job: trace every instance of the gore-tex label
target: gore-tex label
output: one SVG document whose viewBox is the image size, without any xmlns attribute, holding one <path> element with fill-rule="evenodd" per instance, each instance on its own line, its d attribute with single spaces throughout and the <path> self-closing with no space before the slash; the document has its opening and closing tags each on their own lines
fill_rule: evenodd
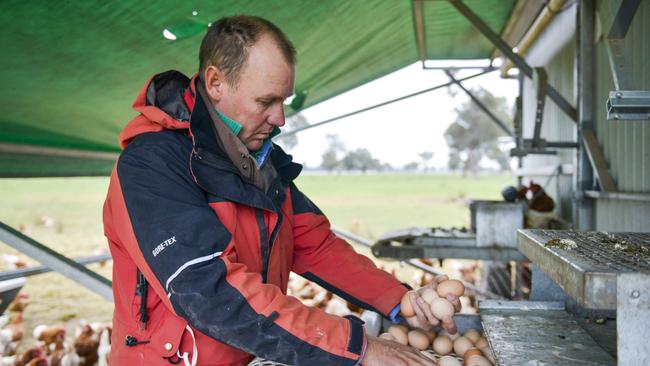
<svg viewBox="0 0 650 366">
<path fill-rule="evenodd" d="M 156 246 L 156 247 L 151 253 L 154 257 L 156 256 L 166 248 L 171 245 L 175 243 L 176 243 L 176 238 L 177 237 L 173 236 L 172 237 L 164 241 Z"/>
</svg>

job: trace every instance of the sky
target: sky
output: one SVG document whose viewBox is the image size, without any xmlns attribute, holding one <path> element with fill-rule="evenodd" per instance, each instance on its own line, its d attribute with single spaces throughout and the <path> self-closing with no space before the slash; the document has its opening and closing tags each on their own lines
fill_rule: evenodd
<svg viewBox="0 0 650 366">
<path fill-rule="evenodd" d="M 469 98 L 459 89 L 454 86 L 455 96 L 450 95 L 447 88 L 443 88 L 307 130 L 297 133 L 298 145 L 287 152 L 294 156 L 294 160 L 314 169 L 320 165 L 322 155 L 328 147 L 326 136 L 330 134 L 337 134 L 348 151 L 366 147 L 375 158 L 398 169 L 411 162 L 422 162 L 418 155 L 423 152 L 434 152 L 433 158 L 429 163 L 429 167 L 442 168 L 447 166 L 448 150 L 444 137 L 444 131 L 455 119 L 455 109 Z M 423 70 L 419 62 L 306 109 L 302 113 L 311 125 L 332 117 L 355 111 L 379 103 L 448 82 L 448 77 L 440 70 Z M 513 106 L 518 88 L 516 80 L 499 78 L 499 70 L 462 83 L 467 89 L 482 86 L 498 96 L 505 96 L 509 104 Z M 456 79 L 480 72 L 476 70 L 466 70 L 458 73 Z M 283 129 L 291 129 L 291 122 L 289 118 Z"/>
</svg>

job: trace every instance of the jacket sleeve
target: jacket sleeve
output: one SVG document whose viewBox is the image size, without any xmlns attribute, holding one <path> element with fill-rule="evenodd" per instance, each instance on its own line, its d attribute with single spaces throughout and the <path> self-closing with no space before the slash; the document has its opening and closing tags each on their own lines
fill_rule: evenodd
<svg viewBox="0 0 650 366">
<path fill-rule="evenodd" d="M 306 307 L 295 298 L 284 295 L 278 287 L 263 283 L 260 274 L 253 272 L 236 260 L 237 254 L 233 237 L 207 203 L 205 193 L 195 184 L 187 167 L 188 150 L 184 155 L 173 152 L 162 144 L 142 144 L 137 138 L 125 150 L 118 161 L 111 184 L 114 188 L 111 210 L 124 210 L 123 220 L 112 223 L 122 235 L 119 239 L 147 279 L 153 289 L 171 311 L 183 318 L 194 328 L 219 341 L 260 357 L 292 365 L 354 365 L 361 357 L 366 341 L 361 321 L 332 316 L 318 309 Z"/>
<path fill-rule="evenodd" d="M 294 218 L 295 253 L 294 264 L 294 271 L 304 277 L 317 283 L 348 301 L 363 308 L 375 311 L 394 320 L 393 310 L 399 305 L 402 297 L 408 288 L 388 273 L 376 267 L 370 259 L 355 252 L 353 248 L 345 241 L 334 234 L 331 230 L 329 221 L 315 204 L 292 184 L 290 188 Z"/>
</svg>

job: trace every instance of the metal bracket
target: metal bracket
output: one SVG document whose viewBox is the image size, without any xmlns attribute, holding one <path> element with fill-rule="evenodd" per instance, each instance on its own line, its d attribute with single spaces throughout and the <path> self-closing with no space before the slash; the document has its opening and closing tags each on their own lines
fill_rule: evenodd
<svg viewBox="0 0 650 366">
<path fill-rule="evenodd" d="M 618 91 L 610 91 L 607 101 L 607 120 L 646 120 L 650 119 L 650 91 Z"/>
<path fill-rule="evenodd" d="M 112 285 L 111 281 L 42 244 L 12 228 L 1 222 L 0 223 L 0 240 L 17 250 L 23 253 L 83 286 L 95 292 L 111 302 L 113 301 Z"/>
<path fill-rule="evenodd" d="M 537 92 L 537 99 L 535 121 L 533 140 L 533 148 L 541 148 L 540 144 L 541 136 L 541 129 L 542 125 L 546 94 L 545 90 L 547 83 L 548 77 L 545 69 L 541 67 L 536 67 L 538 68 L 534 68 L 533 77 L 533 83 Z"/>
<path fill-rule="evenodd" d="M 536 141 L 533 139 L 523 139 L 522 146 L 510 150 L 510 156 L 518 156 L 522 157 L 530 154 L 537 155 L 553 155 L 557 154 L 557 150 L 548 150 L 549 148 L 556 149 L 564 149 L 562 148 L 574 149 L 579 147 L 579 143 L 568 141 L 547 141 L 541 138 Z"/>
<path fill-rule="evenodd" d="M 634 81 L 629 72 L 630 61 L 632 58 L 629 49 L 625 47 L 624 40 L 641 1 L 642 0 L 623 0 L 619 8 L 606 39 L 606 48 L 614 85 L 616 91 L 610 91 L 606 105 L 608 120 L 650 120 L 650 91 L 635 91 Z"/>
<path fill-rule="evenodd" d="M 522 57 L 513 52 L 511 47 L 497 34 L 478 16 L 460 0 L 447 0 L 497 48 L 516 65 L 523 74 L 530 78 L 533 78 L 533 69 Z M 546 84 L 545 89 L 546 93 L 557 105 L 560 109 L 570 117 L 572 121 L 577 122 L 577 109 L 570 103 L 555 89 L 551 85 Z"/>
</svg>

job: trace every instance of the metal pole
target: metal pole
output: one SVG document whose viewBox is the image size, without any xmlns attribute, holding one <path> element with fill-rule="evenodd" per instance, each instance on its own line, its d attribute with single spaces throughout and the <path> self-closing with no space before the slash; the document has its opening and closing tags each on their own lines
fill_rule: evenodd
<svg viewBox="0 0 650 366">
<path fill-rule="evenodd" d="M 111 281 L 68 258 L 27 236 L 1 222 L 0 223 L 0 241 L 4 242 L 15 249 L 23 253 L 85 287 L 97 293 L 109 301 L 113 301 L 112 285 Z"/>
<path fill-rule="evenodd" d="M 595 15 L 594 1 L 581 1 L 578 8 L 577 46 L 576 79 L 576 89 L 578 97 L 578 105 L 579 117 L 577 129 L 577 141 L 584 141 L 583 129 L 593 129 L 593 125 L 594 75 L 594 61 L 595 56 L 594 47 Z M 577 170 L 574 175 L 574 199 L 573 220 L 575 228 L 581 230 L 596 230 L 594 223 L 594 202 L 586 197 L 584 192 L 593 188 L 593 171 L 584 144 L 579 144 L 575 157 Z"/>
<path fill-rule="evenodd" d="M 520 71 L 528 77 L 532 79 L 533 75 L 533 71 L 531 66 L 527 64 L 523 58 L 512 51 L 511 47 L 504 41 L 479 17 L 460 0 L 449 0 L 449 2 L 479 30 L 486 38 L 518 67 Z M 557 91 L 551 85 L 546 84 L 546 93 L 558 106 L 565 113 L 574 121 L 577 121 L 577 113 L 575 108 Z"/>
<path fill-rule="evenodd" d="M 368 107 L 352 112 L 341 115 L 316 123 L 300 128 L 291 131 L 283 132 L 281 136 L 287 136 L 295 134 L 302 131 L 323 125 L 329 123 L 354 115 L 374 109 L 419 95 L 449 86 L 453 84 L 453 82 L 449 82 L 426 89 L 384 102 Z M 458 80 L 463 81 L 487 74 L 496 70 L 495 68 L 484 68 L 484 71 Z"/>
<path fill-rule="evenodd" d="M 479 108 L 491 118 L 494 123 L 495 123 L 505 132 L 510 136 L 514 138 L 515 134 L 507 127 L 503 121 L 502 121 L 495 115 L 476 97 L 457 80 L 449 70 L 445 70 L 445 72 L 452 81 L 455 84 L 464 91 Z"/>
</svg>

